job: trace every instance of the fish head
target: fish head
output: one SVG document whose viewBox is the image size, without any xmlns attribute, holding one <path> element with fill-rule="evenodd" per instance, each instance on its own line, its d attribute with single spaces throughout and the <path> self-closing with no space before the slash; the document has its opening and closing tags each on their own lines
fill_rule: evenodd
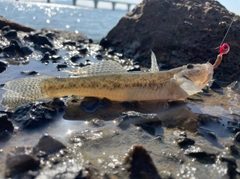
<svg viewBox="0 0 240 179">
<path fill-rule="evenodd" d="M 204 88 L 207 83 L 211 80 L 212 80 L 213 74 L 213 65 L 209 63 L 204 63 L 206 64 L 189 64 L 183 67 L 181 71 L 174 75 L 175 78 L 184 78 L 191 81 L 192 82 L 200 89 Z"/>
</svg>

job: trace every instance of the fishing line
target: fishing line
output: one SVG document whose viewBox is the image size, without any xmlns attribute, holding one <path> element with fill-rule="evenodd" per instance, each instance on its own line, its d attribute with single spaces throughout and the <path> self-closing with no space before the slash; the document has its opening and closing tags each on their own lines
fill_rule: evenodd
<svg viewBox="0 0 240 179">
<path fill-rule="evenodd" d="M 233 23 L 235 19 L 236 15 L 237 14 L 235 14 L 226 32 L 225 35 L 222 40 L 219 46 L 221 46 L 225 40 Z M 217 48 L 218 48 L 218 47 L 217 46 Z"/>
</svg>

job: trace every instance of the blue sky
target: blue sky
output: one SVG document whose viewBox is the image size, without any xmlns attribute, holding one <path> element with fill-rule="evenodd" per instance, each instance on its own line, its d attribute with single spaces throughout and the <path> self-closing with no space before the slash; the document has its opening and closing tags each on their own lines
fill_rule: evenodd
<svg viewBox="0 0 240 179">
<path fill-rule="evenodd" d="M 218 0 L 221 4 L 225 6 L 228 10 L 237 14 L 240 15 L 240 0 Z"/>
</svg>

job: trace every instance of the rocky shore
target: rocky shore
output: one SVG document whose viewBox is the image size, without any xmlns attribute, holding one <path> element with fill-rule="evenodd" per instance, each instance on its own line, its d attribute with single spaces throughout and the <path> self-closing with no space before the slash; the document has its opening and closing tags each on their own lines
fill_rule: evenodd
<svg viewBox="0 0 240 179">
<path fill-rule="evenodd" d="M 240 178 L 240 150 L 239 83 L 233 81 L 238 79 L 238 45 L 239 17 L 237 16 L 226 40 L 232 48 L 228 56 L 224 56 L 224 61 L 215 72 L 215 80 L 200 93 L 190 97 L 183 102 L 170 102 L 168 109 L 163 111 L 142 109 L 136 102 L 115 102 L 107 99 L 67 97 L 50 101 L 33 102 L 18 106 L 14 109 L 0 109 L 0 178 L 35 178 L 39 179 L 52 178 L 85 179 L 96 178 L 110 179 L 123 178 L 139 179 L 182 178 Z M 172 0 L 159 1 L 155 0 L 144 0 L 123 18 L 98 44 L 83 34 L 76 34 L 68 32 L 48 29 L 36 30 L 0 17 L 0 67 L 1 87 L 8 81 L 9 77 L 3 75 L 7 72 L 17 73 L 13 70 L 19 69 L 17 75 L 12 79 L 40 75 L 50 75 L 69 76 L 63 70 L 71 70 L 93 64 L 104 59 L 117 61 L 131 71 L 145 70 L 150 64 L 150 48 L 156 53 L 160 69 L 165 70 L 190 63 L 204 63 L 209 60 L 213 61 L 218 53 L 213 48 L 218 46 L 226 31 L 233 15 L 216 1 L 204 0 L 190 1 L 182 0 L 178 1 Z M 32 70 L 22 70 L 24 66 L 28 66 Z M 4 91 L 0 90 L 0 100 Z M 221 86 L 231 84 L 226 87 Z"/>
</svg>

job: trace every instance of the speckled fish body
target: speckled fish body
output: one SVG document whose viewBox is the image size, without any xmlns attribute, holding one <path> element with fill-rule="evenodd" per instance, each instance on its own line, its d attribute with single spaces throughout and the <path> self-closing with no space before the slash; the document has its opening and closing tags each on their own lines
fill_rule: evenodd
<svg viewBox="0 0 240 179">
<path fill-rule="evenodd" d="M 53 98 L 71 95 L 75 95 L 85 97 L 91 97 L 106 98 L 117 101 L 142 101 L 165 100 L 170 101 L 183 99 L 198 92 L 212 79 L 213 71 L 213 67 L 210 63 L 189 65 L 184 66 L 167 71 L 159 71 L 155 56 L 152 53 L 152 66 L 149 72 L 126 72 L 118 62 L 104 61 L 97 63 L 99 64 L 92 65 L 82 68 L 77 72 L 79 76 L 77 77 L 51 77 L 41 76 L 10 81 L 5 84 L 4 88 L 6 91 L 3 95 L 3 104 L 10 106 L 40 99 L 47 98 Z"/>
</svg>

